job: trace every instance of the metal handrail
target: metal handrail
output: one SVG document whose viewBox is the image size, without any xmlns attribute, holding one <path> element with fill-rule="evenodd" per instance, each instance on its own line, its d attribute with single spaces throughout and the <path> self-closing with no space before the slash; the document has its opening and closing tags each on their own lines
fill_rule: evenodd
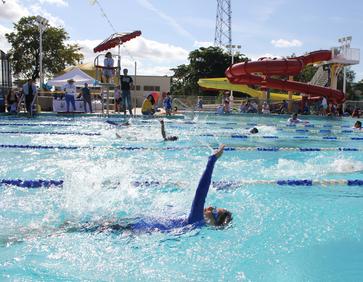
<svg viewBox="0 0 363 282">
<path fill-rule="evenodd" d="M 31 104 L 30 111 L 30 116 L 33 116 L 33 107 L 36 100 L 38 96 L 38 94 L 36 93 L 33 98 L 33 100 Z"/>
<path fill-rule="evenodd" d="M 23 98 L 24 100 L 24 105 L 25 103 L 25 96 L 26 95 L 22 94 L 19 100 L 17 107 L 17 112 L 18 114 L 21 110 L 21 105 Z"/>
</svg>

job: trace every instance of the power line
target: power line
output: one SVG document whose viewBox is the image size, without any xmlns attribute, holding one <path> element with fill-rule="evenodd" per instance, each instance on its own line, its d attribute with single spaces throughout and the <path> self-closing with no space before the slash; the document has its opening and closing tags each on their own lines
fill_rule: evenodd
<svg viewBox="0 0 363 282">
<path fill-rule="evenodd" d="M 100 10 L 103 17 L 105 17 L 105 18 L 113 31 L 116 33 L 117 33 L 116 29 L 115 28 L 108 17 L 103 8 L 99 2 L 98 0 L 91 0 L 91 5 L 97 4 Z"/>
<path fill-rule="evenodd" d="M 118 33 L 114 26 L 110 20 L 106 13 L 101 5 L 98 0 L 90 0 L 90 4 L 92 5 L 97 4 L 100 10 L 102 15 L 107 21 L 114 33 Z M 122 45 L 126 51 L 129 56 L 130 56 L 133 61 L 135 61 L 135 59 L 134 58 L 126 47 L 125 45 Z"/>
</svg>

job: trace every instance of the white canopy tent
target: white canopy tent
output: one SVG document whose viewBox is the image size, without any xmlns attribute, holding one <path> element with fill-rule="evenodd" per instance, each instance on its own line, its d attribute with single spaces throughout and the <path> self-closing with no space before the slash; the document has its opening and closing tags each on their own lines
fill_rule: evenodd
<svg viewBox="0 0 363 282">
<path fill-rule="evenodd" d="M 75 85 L 79 87 L 84 86 L 85 83 L 87 83 L 91 86 L 95 84 L 97 85 L 99 83 L 95 79 L 84 72 L 78 68 L 75 68 L 64 74 L 54 78 L 50 80 L 48 80 L 47 84 L 51 86 L 56 86 L 56 87 L 60 86 L 60 87 L 65 85 L 69 79 L 73 79 L 75 81 Z"/>
</svg>

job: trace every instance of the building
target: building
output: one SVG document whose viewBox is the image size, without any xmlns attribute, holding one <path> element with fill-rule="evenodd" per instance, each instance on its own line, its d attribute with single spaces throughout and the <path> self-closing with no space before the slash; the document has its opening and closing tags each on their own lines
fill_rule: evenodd
<svg viewBox="0 0 363 282">
<path fill-rule="evenodd" d="M 4 112 L 5 110 L 5 97 L 8 93 L 9 89 L 11 89 L 12 85 L 11 67 L 10 66 L 9 56 L 7 54 L 0 50 L 0 112 Z"/>
<path fill-rule="evenodd" d="M 139 75 L 135 76 L 132 76 L 132 77 L 134 81 L 134 87 L 132 93 L 136 103 L 136 106 L 141 106 L 143 101 L 146 96 L 152 92 L 161 92 L 159 93 L 167 92 L 165 93 L 170 92 L 171 81 L 171 77 L 167 76 L 154 76 Z M 161 100 L 160 98 L 159 103 Z"/>
</svg>

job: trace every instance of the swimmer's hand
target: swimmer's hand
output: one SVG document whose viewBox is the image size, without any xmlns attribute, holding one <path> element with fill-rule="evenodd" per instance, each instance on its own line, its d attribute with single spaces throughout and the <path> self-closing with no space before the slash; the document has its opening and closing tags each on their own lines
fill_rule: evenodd
<svg viewBox="0 0 363 282">
<path fill-rule="evenodd" d="M 220 157 L 221 157 L 224 151 L 225 145 L 223 144 L 216 150 L 215 150 L 213 155 L 218 159 Z"/>
</svg>

